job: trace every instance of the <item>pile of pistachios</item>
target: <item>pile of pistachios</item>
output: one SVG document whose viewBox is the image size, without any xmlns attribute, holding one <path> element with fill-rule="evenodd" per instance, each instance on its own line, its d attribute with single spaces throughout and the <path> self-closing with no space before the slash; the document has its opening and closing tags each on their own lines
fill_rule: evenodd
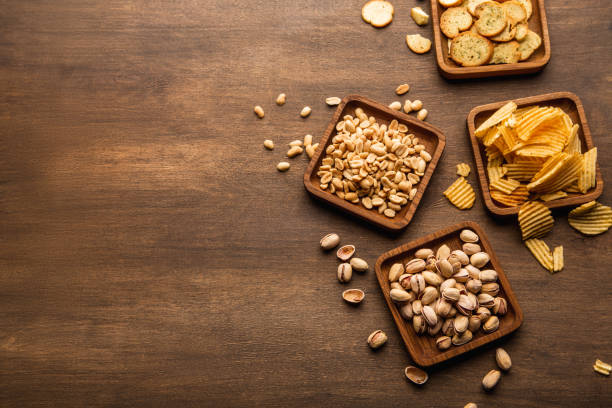
<svg viewBox="0 0 612 408">
<path fill-rule="evenodd" d="M 394 263 L 389 270 L 390 297 L 395 302 L 402 317 L 411 323 L 417 335 L 428 334 L 436 339 L 437 347 L 442 350 L 468 343 L 479 329 L 488 334 L 497 331 L 500 323 L 499 317 L 505 315 L 508 307 L 506 299 L 498 295 L 500 291 L 497 272 L 490 268 L 490 256 L 480 248 L 478 235 L 469 229 L 460 231 L 461 249 L 452 249 L 444 243 L 435 250 L 430 248 L 419 248 L 414 254 L 414 258 L 405 263 Z"/>
</svg>

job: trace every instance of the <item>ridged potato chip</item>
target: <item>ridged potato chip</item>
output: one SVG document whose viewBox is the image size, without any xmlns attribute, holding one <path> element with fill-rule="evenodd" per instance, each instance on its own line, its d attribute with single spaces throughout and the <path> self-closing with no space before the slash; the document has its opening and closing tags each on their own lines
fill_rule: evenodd
<svg viewBox="0 0 612 408">
<path fill-rule="evenodd" d="M 506 194 L 511 194 L 515 189 L 519 187 L 521 183 L 518 181 L 510 178 L 506 179 L 501 178 L 490 184 L 490 188 L 496 190 L 502 191 Z"/>
<path fill-rule="evenodd" d="M 581 142 L 578 136 L 579 124 L 574 124 L 570 131 L 570 135 L 568 138 L 568 142 L 564 152 L 568 153 L 582 153 L 581 146 Z"/>
<path fill-rule="evenodd" d="M 510 207 L 514 207 L 520 205 L 526 201 L 529 197 L 529 193 L 524 185 L 521 185 L 510 194 L 506 194 L 500 191 L 496 190 L 490 190 L 491 197 L 495 200 L 505 205 Z"/>
<path fill-rule="evenodd" d="M 578 188 L 580 192 L 584 194 L 590 189 L 596 187 L 596 173 L 597 153 L 597 149 L 598 148 L 594 147 L 582 155 L 583 159 L 581 170 L 578 177 Z"/>
<path fill-rule="evenodd" d="M 541 107 L 535 110 L 531 110 L 523 115 L 522 116 L 520 121 L 515 128 L 519 138 L 522 140 L 527 141 L 533 134 L 535 129 L 544 124 L 564 114 L 564 113 L 561 109 L 554 107 Z"/>
<path fill-rule="evenodd" d="M 528 201 L 520 207 L 518 215 L 518 220 L 522 235 L 522 239 L 526 240 L 530 238 L 538 238 L 545 235 L 552 230 L 554 223 L 554 219 L 549 208 L 539 202 L 533 201 Z"/>
<path fill-rule="evenodd" d="M 539 196 L 539 199 L 545 202 L 553 201 L 559 199 L 567 197 L 569 195 L 564 191 L 560 190 L 552 193 L 543 194 Z"/>
<path fill-rule="evenodd" d="M 533 177 L 539 170 L 542 166 L 542 163 L 536 162 L 520 162 L 516 163 L 510 163 L 503 166 L 506 170 L 507 177 L 520 181 L 530 181 Z"/>
<path fill-rule="evenodd" d="M 475 192 L 471 186 L 464 177 L 459 177 L 456 181 L 451 184 L 443 193 L 447 198 L 450 202 L 458 208 L 462 210 L 471 208 L 473 206 L 475 199 Z"/>
<path fill-rule="evenodd" d="M 612 225 L 612 208 L 593 201 L 576 208 L 569 213 L 568 218 L 568 222 L 573 228 L 586 235 L 597 235 L 606 232 Z"/>
<path fill-rule="evenodd" d="M 471 169 L 469 165 L 465 163 L 461 163 L 456 166 L 457 170 L 457 175 L 462 176 L 467 178 L 470 173 Z"/>
<path fill-rule="evenodd" d="M 557 191 L 569 186 L 577 180 L 579 172 L 582 166 L 582 156 L 578 154 L 574 154 L 570 155 L 564 152 L 560 152 L 549 159 L 538 173 L 533 177 L 532 182 L 527 185 L 528 191 L 545 193 Z"/>
<path fill-rule="evenodd" d="M 524 243 L 540 264 L 549 271 L 552 272 L 554 269 L 553 256 L 547 244 L 543 241 L 537 238 L 533 238 L 525 241 Z"/>
<path fill-rule="evenodd" d="M 553 268 L 552 273 L 561 271 L 564 267 L 563 248 L 563 246 L 558 246 L 556 247 L 555 247 L 552 254 L 553 258 Z"/>
<path fill-rule="evenodd" d="M 475 130 L 475 136 L 479 138 L 485 135 L 485 132 L 490 128 L 505 120 L 517 109 L 517 104 L 511 101 L 504 105 L 495 112 L 484 122 Z"/>
</svg>

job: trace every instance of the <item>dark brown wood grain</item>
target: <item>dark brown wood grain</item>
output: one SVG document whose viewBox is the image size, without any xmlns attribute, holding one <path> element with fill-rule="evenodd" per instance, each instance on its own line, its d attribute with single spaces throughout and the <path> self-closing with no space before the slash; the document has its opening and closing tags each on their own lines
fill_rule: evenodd
<svg viewBox="0 0 612 408">
<path fill-rule="evenodd" d="M 539 35 L 542 41 L 541 45 L 527 60 L 511 64 L 495 64 L 472 67 L 462 67 L 450 58 L 447 38 L 440 30 L 440 17 L 446 9 L 438 3 L 438 0 L 431 0 L 431 5 L 433 21 L 434 42 L 438 67 L 442 75 L 450 79 L 482 78 L 487 77 L 531 74 L 542 70 L 549 62 L 551 55 L 551 47 L 544 0 L 532 0 L 533 11 L 528 23 L 529 29 Z"/>
<path fill-rule="evenodd" d="M 477 170 L 481 194 L 488 210 L 497 215 L 502 216 L 518 214 L 520 206 L 509 207 L 497 202 L 491 197 L 483 147 L 475 135 L 475 129 L 498 109 L 510 101 L 501 101 L 476 107 L 471 110 L 467 118 L 467 124 Z M 534 105 L 558 107 L 568 114 L 574 123 L 580 126 L 578 133 L 584 153 L 597 145 L 593 141 L 583 105 L 578 96 L 570 92 L 556 92 L 540 95 L 530 96 L 514 100 L 518 107 L 525 107 Z M 575 207 L 596 199 L 601 195 L 604 185 L 599 165 L 596 164 L 596 186 L 584 194 L 578 193 L 568 193 L 568 197 L 543 203 L 550 208 L 560 208 Z"/>
<path fill-rule="evenodd" d="M 485 232 L 477 223 L 470 221 L 464 221 L 392 249 L 379 257 L 375 265 L 376 275 L 387 304 L 406 347 L 416 364 L 426 367 L 443 362 L 474 350 L 508 335 L 519 328 L 523 321 L 523 314 L 513 290 L 493 249 L 490 244 Z M 448 350 L 440 351 L 436 345 L 436 337 L 425 335 L 417 335 L 409 322 L 407 323 L 400 314 L 398 308 L 389 295 L 390 290 L 389 273 L 392 265 L 398 262 L 405 263 L 414 258 L 414 253 L 421 248 L 430 248 L 435 252 L 441 245 L 446 245 L 452 250 L 461 249 L 462 242 L 459 237 L 459 233 L 464 229 L 470 229 L 479 236 L 482 250 L 490 255 L 490 262 L 481 269 L 493 269 L 498 272 L 498 281 L 500 289 L 499 296 L 507 300 L 508 312 L 504 315 L 499 317 L 500 322 L 498 330 L 488 334 L 480 331 L 473 333 L 473 339 L 468 343 L 458 346 L 452 346 Z"/>
<path fill-rule="evenodd" d="M 349 95 L 343 99 L 339 105 L 319 143 L 319 147 L 313 156 L 304 174 L 304 183 L 306 190 L 314 196 L 354 216 L 358 219 L 364 220 L 389 231 L 397 231 L 406 227 L 410 222 L 433 174 L 444 149 L 445 143 L 445 136 L 440 130 L 433 126 L 401 112 L 393 110 L 384 105 L 358 95 Z M 379 123 L 388 125 L 392 120 L 396 120 L 401 124 L 405 124 L 408 128 L 410 133 L 415 135 L 419 141 L 431 155 L 431 159 L 423 176 L 417 186 L 417 193 L 409 205 L 405 205 L 392 219 L 380 213 L 375 209 L 369 210 L 362 206 L 353 204 L 325 190 L 320 187 L 320 179 L 317 175 L 318 169 L 325 154 L 326 149 L 332 142 L 335 131 L 335 127 L 339 120 L 346 115 L 355 116 L 354 111 L 359 107 L 369 116 L 374 116 Z"/>
<path fill-rule="evenodd" d="M 469 400 L 485 407 L 606 407 L 612 398 L 611 380 L 593 372 L 595 358 L 612 363 L 610 296 L 611 232 L 587 239 L 567 225 L 566 209 L 554 210 L 555 227 L 545 239 L 549 246 L 564 245 L 566 268 L 553 276 L 539 266 L 522 243 L 516 221 L 495 219 L 487 212 L 479 193 L 472 210 L 459 211 L 441 193 L 457 178 L 455 165 L 463 161 L 473 166 L 468 182 L 478 190 L 466 119 L 472 107 L 496 101 L 565 90 L 580 96 L 599 155 L 603 180 L 612 178 L 612 150 L 610 25 L 612 10 L 604 0 L 547 0 L 546 7 L 552 50 L 549 65 L 536 75 L 447 82 L 436 69 L 435 52 L 417 56 L 406 47 L 405 35 L 419 33 L 433 40 L 432 24 L 418 28 L 409 16 L 416 4 L 431 14 L 429 2 L 396 1 L 394 22 L 380 30 L 360 20 L 361 1 L 142 0 L 3 0 L 0 9 L 0 407 L 373 407 L 463 407 Z M 403 369 L 413 362 L 395 325 L 373 271 L 354 275 L 350 285 L 338 283 L 336 254 L 321 252 L 318 240 L 334 231 L 373 267 L 377 258 L 388 250 L 467 219 L 477 222 L 485 230 L 526 317 L 520 329 L 503 339 L 428 370 L 430 380 L 420 389 L 405 381 Z M 325 97 L 359 94 L 386 105 L 396 100 L 421 99 L 429 113 L 427 120 L 446 134 L 446 149 L 408 227 L 392 235 L 313 199 L 303 187 L 303 173 L 309 162 L 304 155 L 291 159 L 291 170 L 279 174 L 275 164 L 286 159 L 287 143 L 310 132 L 318 142 L 335 111 L 324 104 Z M 505 347 L 514 365 L 491 394 L 483 392 L 480 379 L 495 366 L 494 347 Z M 376 353 L 367 348 L 366 337 L 377 328 L 386 331 L 390 341 Z M 340 296 L 349 286 L 363 289 L 367 296 L 358 307 L 350 307 Z M 411 91 L 400 99 L 393 91 L 401 83 L 410 83 Z M 612 190 L 606 187 L 598 201 L 612 205 Z M 287 104 L 279 108 L 273 102 L 280 91 L 287 94 Z M 308 119 L 298 115 L 305 104 L 314 108 Z M 277 149 L 268 152 L 261 143 L 272 138 Z M 260 104 L 267 114 L 260 120 L 252 112 Z"/>
</svg>

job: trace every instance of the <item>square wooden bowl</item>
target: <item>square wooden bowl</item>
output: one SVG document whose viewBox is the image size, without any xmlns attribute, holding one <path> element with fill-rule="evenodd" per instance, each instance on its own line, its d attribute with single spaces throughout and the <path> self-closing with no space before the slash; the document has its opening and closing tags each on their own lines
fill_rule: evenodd
<svg viewBox="0 0 612 408">
<path fill-rule="evenodd" d="M 439 129 L 425 122 L 391 109 L 386 106 L 361 96 L 351 95 L 344 98 L 339 105 L 319 143 L 319 147 L 312 158 L 304 174 L 304 184 L 307 191 L 315 197 L 328 203 L 356 217 L 388 230 L 397 231 L 407 226 L 411 220 L 436 167 L 445 146 L 445 137 Z M 354 115 L 354 110 L 359 107 L 369 116 L 373 116 L 381 123 L 388 123 L 395 119 L 408 127 L 410 133 L 415 135 L 431 154 L 432 159 L 428 164 L 424 175 L 417 186 L 417 193 L 413 200 L 403 207 L 392 219 L 378 213 L 376 209 L 368 210 L 360 204 L 354 204 L 342 199 L 335 195 L 320 188 L 320 179 L 316 174 L 322 160 L 325 156 L 325 150 L 332 141 L 337 122 L 344 116 L 348 114 Z"/>
<path fill-rule="evenodd" d="M 477 170 L 481 193 L 486 206 L 495 215 L 504 216 L 518 214 L 520 206 L 509 207 L 495 201 L 491 197 L 485 161 L 486 157 L 484 148 L 474 135 L 475 129 L 495 111 L 509 101 L 498 102 L 475 107 L 468 113 L 467 124 Z M 512 100 L 520 107 L 539 104 L 545 106 L 552 106 L 561 108 L 569 115 L 573 122 L 580 125 L 579 134 L 583 152 L 594 147 L 582 103 L 576 95 L 570 92 L 558 92 Z M 568 197 L 543 203 L 550 208 L 556 208 L 576 206 L 597 199 L 603 192 L 603 180 L 598 163 L 596 170 L 596 186 L 585 194 L 575 193 L 568 193 Z"/>
<path fill-rule="evenodd" d="M 480 78 L 493 76 L 516 75 L 532 73 L 539 71 L 548 63 L 551 54 L 550 49 L 550 42 L 544 6 L 544 0 L 531 0 L 533 8 L 533 12 L 528 22 L 529 29 L 538 34 L 542 40 L 542 44 L 531 56 L 528 60 L 512 64 L 506 64 L 486 65 L 474 67 L 463 67 L 457 64 L 450 58 L 447 39 L 440 29 L 440 16 L 446 10 L 443 6 L 439 5 L 438 0 L 431 0 L 431 4 L 433 20 L 434 39 L 438 66 L 443 76 L 450 79 Z"/>
<path fill-rule="evenodd" d="M 519 328 L 523 321 L 523 313 L 507 278 L 484 232 L 476 222 L 466 221 L 446 228 L 401 246 L 385 253 L 378 258 L 375 267 L 376 274 L 383 294 L 404 342 L 415 363 L 425 367 L 434 365 L 475 349 L 509 334 Z M 446 350 L 442 351 L 437 348 L 435 338 L 428 335 L 416 335 L 411 323 L 404 320 L 395 304 L 389 296 L 390 288 L 390 283 L 388 278 L 389 270 L 394 263 L 400 262 L 404 263 L 414 258 L 414 254 L 418 249 L 426 247 L 435 251 L 443 244 L 448 245 L 452 250 L 461 249 L 462 242 L 459 237 L 460 231 L 467 228 L 479 235 L 481 248 L 490 255 L 490 261 L 485 268 L 497 270 L 500 289 L 499 295 L 507 300 L 508 310 L 506 315 L 500 317 L 500 324 L 497 331 L 487 334 L 479 329 L 474 335 L 472 341 L 460 346 L 453 346 Z"/>
</svg>

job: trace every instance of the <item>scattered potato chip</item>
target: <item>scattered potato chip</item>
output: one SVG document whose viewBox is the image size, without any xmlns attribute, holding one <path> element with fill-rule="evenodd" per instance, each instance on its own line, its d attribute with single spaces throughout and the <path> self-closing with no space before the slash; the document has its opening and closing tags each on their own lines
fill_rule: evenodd
<svg viewBox="0 0 612 408">
<path fill-rule="evenodd" d="M 500 203 L 510 207 L 514 207 L 520 205 L 526 201 L 529 197 L 529 193 L 524 185 L 521 185 L 510 194 L 506 194 L 500 191 L 496 190 L 491 190 L 490 193 L 492 198 Z"/>
<path fill-rule="evenodd" d="M 457 168 L 457 175 L 465 177 L 468 177 L 469 173 L 470 173 L 471 169 L 469 165 L 465 163 L 461 163 L 456 166 Z"/>
<path fill-rule="evenodd" d="M 484 122 L 475 130 L 475 136 L 479 138 L 485 135 L 485 132 L 490 128 L 505 120 L 517 109 L 517 105 L 512 100 L 504 105 L 495 112 Z"/>
<path fill-rule="evenodd" d="M 458 208 L 463 210 L 471 208 L 473 206 L 475 199 L 475 192 L 471 186 L 464 177 L 459 177 L 456 181 L 451 184 L 443 193 L 447 198 L 450 202 Z"/>
<path fill-rule="evenodd" d="M 522 239 L 526 240 L 530 238 L 538 238 L 545 235 L 552 230 L 554 223 L 554 219 L 549 208 L 539 202 L 533 201 L 528 201 L 519 208 L 518 220 L 522 234 Z"/>
<path fill-rule="evenodd" d="M 552 271 L 553 273 L 561 271 L 564 267 L 563 248 L 563 246 L 558 246 L 556 247 L 555 247 L 552 254 L 553 258 L 553 269 Z"/>
<path fill-rule="evenodd" d="M 569 195 L 564 191 L 560 190 L 552 193 L 543 194 L 539 196 L 539 199 L 545 202 L 553 201 L 559 199 L 567 197 Z"/>
<path fill-rule="evenodd" d="M 597 235 L 606 232 L 612 225 L 612 208 L 593 201 L 576 208 L 569 213 L 568 218 L 568 222 L 573 228 L 586 235 Z"/>
<path fill-rule="evenodd" d="M 506 179 L 501 178 L 495 181 L 496 182 L 491 183 L 490 188 L 504 192 L 506 194 L 511 194 L 515 189 L 519 187 L 521 183 L 518 181 L 510 178 Z"/>
<path fill-rule="evenodd" d="M 536 238 L 532 238 L 524 242 L 527 247 L 541 265 L 549 271 L 554 271 L 553 255 L 550 250 L 548 246 L 545 242 L 541 240 Z"/>
</svg>

